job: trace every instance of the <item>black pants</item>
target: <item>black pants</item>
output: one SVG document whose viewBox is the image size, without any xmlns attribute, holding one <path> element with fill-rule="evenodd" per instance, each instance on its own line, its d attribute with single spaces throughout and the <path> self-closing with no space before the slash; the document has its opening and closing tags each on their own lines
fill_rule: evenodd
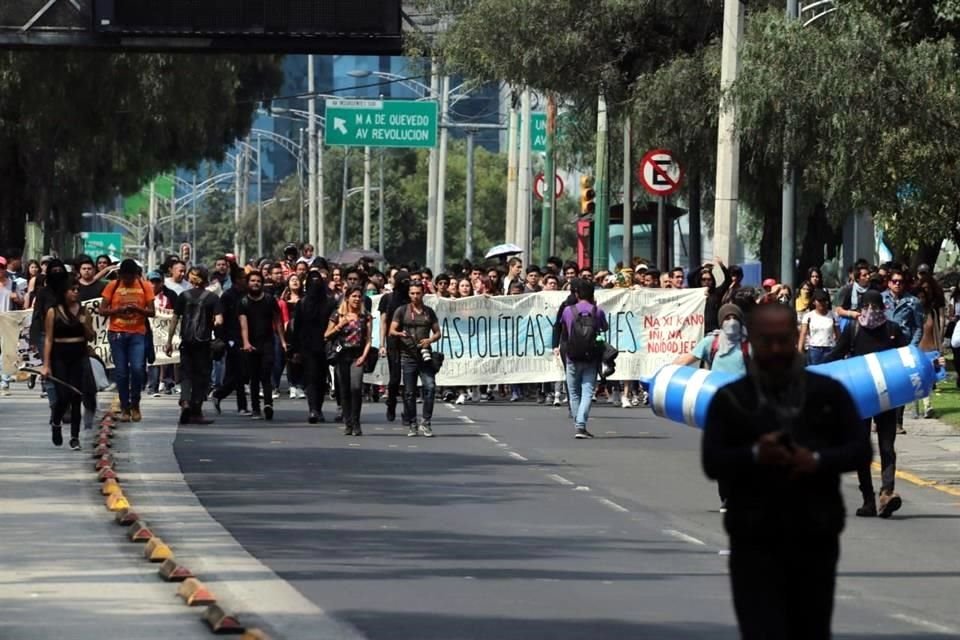
<svg viewBox="0 0 960 640">
<path fill-rule="evenodd" d="M 400 348 L 395 340 L 388 338 L 387 345 L 387 359 L 389 375 L 387 389 L 387 404 L 388 408 L 395 409 L 400 395 L 400 387 L 402 379 L 401 357 Z"/>
<path fill-rule="evenodd" d="M 247 407 L 247 401 L 245 387 L 249 380 L 245 355 L 238 345 L 227 348 L 225 356 L 225 367 L 223 381 L 220 387 L 214 392 L 214 396 L 221 401 L 235 391 L 236 393 L 238 411 L 245 411 Z"/>
<path fill-rule="evenodd" d="M 263 392 L 263 405 L 272 406 L 273 396 L 272 374 L 273 370 L 273 360 L 274 356 L 272 343 L 258 346 L 254 351 L 247 353 L 247 361 L 250 378 L 250 392 L 252 409 L 255 414 L 261 410 L 260 393 L 261 387 Z"/>
<path fill-rule="evenodd" d="M 187 406 L 191 411 L 192 415 L 200 415 L 206 397 L 212 370 L 212 360 L 209 342 L 182 343 L 180 349 L 181 389 L 180 406 Z"/>
<path fill-rule="evenodd" d="M 774 536 L 770 539 L 741 541 L 731 536 L 730 572 L 735 610 L 743 640 L 830 640 L 837 562 L 839 554 L 839 540 L 837 536 L 784 540 Z"/>
<path fill-rule="evenodd" d="M 321 413 L 325 397 L 328 391 L 328 366 L 325 352 L 310 351 L 301 354 L 308 408 L 309 413 Z"/>
<path fill-rule="evenodd" d="M 893 409 L 874 416 L 872 420 L 876 422 L 881 471 L 881 491 L 894 492 L 896 466 L 896 454 L 894 446 L 896 437 L 897 419 L 897 410 Z M 866 498 L 872 497 L 874 493 L 870 463 L 857 470 L 859 484 L 862 495 Z M 869 435 L 871 419 L 862 421 L 862 429 Z"/>
<path fill-rule="evenodd" d="M 86 352 L 86 345 L 82 343 L 54 343 L 51 359 L 51 373 L 58 378 L 77 388 L 82 390 L 87 379 L 89 361 Z M 51 413 L 51 424 L 60 426 L 69 411 L 71 438 L 79 438 L 82 415 L 82 404 L 83 396 L 63 386 L 58 384 L 54 403 Z"/>
<path fill-rule="evenodd" d="M 337 383 L 338 395 L 343 413 L 343 424 L 349 428 L 359 428 L 362 403 L 363 379 L 363 367 L 357 367 L 355 363 L 362 353 L 362 349 L 344 349 L 340 352 L 337 364 Z"/>
</svg>

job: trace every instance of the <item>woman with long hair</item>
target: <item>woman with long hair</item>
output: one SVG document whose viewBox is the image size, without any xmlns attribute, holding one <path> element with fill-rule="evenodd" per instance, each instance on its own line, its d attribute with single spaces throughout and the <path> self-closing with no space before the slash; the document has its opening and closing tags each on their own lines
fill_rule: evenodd
<svg viewBox="0 0 960 640">
<path fill-rule="evenodd" d="M 291 274 L 287 280 L 286 285 L 280 299 L 281 317 L 286 334 L 288 344 L 292 344 L 293 326 L 296 308 L 304 297 L 304 282 L 298 274 Z M 303 365 L 288 358 L 287 367 L 287 374 L 289 386 L 289 399 L 302 399 L 306 397 L 303 380 Z"/>
<path fill-rule="evenodd" d="M 69 408 L 70 422 L 71 433 L 69 445 L 74 450 L 80 450 L 79 436 L 81 423 L 81 411 L 84 387 L 89 385 L 90 377 L 87 344 L 94 336 L 91 319 L 80 304 L 79 283 L 72 277 L 61 290 L 56 291 L 56 305 L 48 309 L 44 317 L 44 358 L 41 373 L 44 378 L 52 375 L 56 380 L 56 400 L 51 412 L 50 424 L 53 444 L 60 447 L 63 443 L 62 422 Z"/>
<path fill-rule="evenodd" d="M 836 345 L 839 335 L 837 319 L 831 308 L 829 294 L 823 289 L 814 290 L 808 311 L 804 314 L 801 320 L 798 349 L 802 353 L 806 350 L 806 361 L 808 365 L 821 364 Z"/>
<path fill-rule="evenodd" d="M 364 368 L 371 346 L 372 317 L 365 309 L 363 302 L 363 290 L 358 286 L 351 286 L 346 291 L 337 311 L 331 316 L 325 335 L 326 340 L 335 340 L 337 355 L 338 387 L 345 426 L 345 435 L 362 436 L 360 417 L 362 402 Z"/>
<path fill-rule="evenodd" d="M 939 351 L 943 342 L 944 328 L 944 310 L 946 306 L 945 295 L 942 288 L 935 278 L 925 272 L 919 276 L 916 292 L 924 311 L 924 321 L 921 339 L 918 346 L 923 352 Z M 931 418 L 935 416 L 929 395 L 922 400 L 924 418 Z"/>
</svg>

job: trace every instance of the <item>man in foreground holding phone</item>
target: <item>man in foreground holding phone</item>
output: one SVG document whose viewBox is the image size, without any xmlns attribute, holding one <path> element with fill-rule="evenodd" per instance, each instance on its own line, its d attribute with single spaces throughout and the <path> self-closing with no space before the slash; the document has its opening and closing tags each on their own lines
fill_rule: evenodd
<svg viewBox="0 0 960 640">
<path fill-rule="evenodd" d="M 746 319 L 752 354 L 748 360 L 746 376 L 720 389 L 709 406 L 702 444 L 702 460 L 706 476 L 725 482 L 728 487 L 727 510 L 723 520 L 730 539 L 730 569 L 734 606 L 744 640 L 826 640 L 830 637 L 840 533 L 844 528 L 845 510 L 840 490 L 840 474 L 869 463 L 872 454 L 868 434 L 861 426 L 853 400 L 839 382 L 806 370 L 796 347 L 798 337 L 795 312 L 785 305 L 760 305 Z"/>
</svg>

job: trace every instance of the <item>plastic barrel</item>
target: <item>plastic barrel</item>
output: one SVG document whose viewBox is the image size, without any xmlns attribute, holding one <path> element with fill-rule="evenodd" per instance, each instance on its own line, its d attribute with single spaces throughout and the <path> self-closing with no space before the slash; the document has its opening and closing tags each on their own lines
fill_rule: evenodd
<svg viewBox="0 0 960 640">
<path fill-rule="evenodd" d="M 939 355 L 935 353 L 925 354 L 914 345 L 809 367 L 813 371 L 837 380 L 849 391 L 861 418 L 871 417 L 884 411 L 906 405 L 929 395 L 935 382 L 945 377 L 945 371 L 936 372 L 932 361 Z M 718 389 L 740 377 L 736 374 L 710 371 L 687 366 L 667 365 L 662 368 L 649 380 L 644 382 L 650 396 L 650 405 L 657 416 L 703 429 L 709 404 Z"/>
</svg>

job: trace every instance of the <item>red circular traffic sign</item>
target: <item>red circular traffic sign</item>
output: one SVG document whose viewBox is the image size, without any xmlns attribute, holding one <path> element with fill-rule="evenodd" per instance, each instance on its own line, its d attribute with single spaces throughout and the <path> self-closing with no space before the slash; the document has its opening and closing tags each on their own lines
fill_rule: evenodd
<svg viewBox="0 0 960 640">
<path fill-rule="evenodd" d="M 544 199 L 545 183 L 544 175 L 542 172 L 537 174 L 534 184 L 534 195 L 540 200 Z M 559 175 L 555 175 L 555 183 L 554 190 L 556 199 L 562 196 L 564 192 L 564 183 Z"/>
<path fill-rule="evenodd" d="M 651 195 L 660 196 L 667 196 L 678 190 L 683 177 L 683 170 L 671 151 L 664 149 L 655 149 L 646 153 L 640 161 L 637 172 L 639 180 L 643 186 Z"/>
</svg>

